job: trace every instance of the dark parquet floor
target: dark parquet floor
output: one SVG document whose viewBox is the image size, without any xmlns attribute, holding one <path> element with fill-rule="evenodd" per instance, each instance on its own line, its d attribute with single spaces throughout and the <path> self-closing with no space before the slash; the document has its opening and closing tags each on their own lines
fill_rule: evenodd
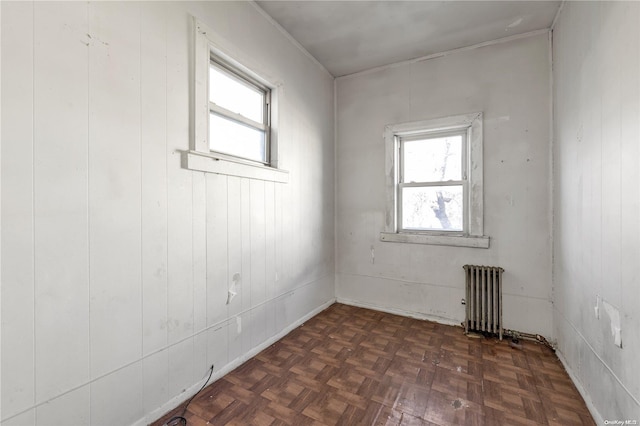
<svg viewBox="0 0 640 426">
<path fill-rule="evenodd" d="M 554 352 L 542 344 L 523 340 L 521 349 L 511 347 L 506 340 L 467 337 L 460 328 L 339 304 L 334 304 L 235 370 L 204 389 L 189 406 L 186 416 L 189 426 L 232 425 L 510 425 L 594 425 L 584 402 Z M 160 426 L 182 409 L 182 405 L 156 422 L 153 426 Z"/>
</svg>

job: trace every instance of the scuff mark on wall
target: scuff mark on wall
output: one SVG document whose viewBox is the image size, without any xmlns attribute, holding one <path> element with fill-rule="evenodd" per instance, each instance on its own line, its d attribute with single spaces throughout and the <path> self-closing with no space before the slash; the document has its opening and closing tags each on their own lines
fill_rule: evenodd
<svg viewBox="0 0 640 426">
<path fill-rule="evenodd" d="M 88 42 L 84 44 L 86 44 L 88 47 L 91 43 L 91 41 L 94 41 L 101 44 L 105 46 L 109 46 L 109 43 L 104 41 L 103 41 L 97 37 L 93 36 L 93 37 L 88 33 L 86 33 L 86 37 L 88 38 Z"/>
<path fill-rule="evenodd" d="M 518 26 L 523 22 L 523 18 L 519 18 L 507 26 L 506 30 L 508 30 L 514 28 Z"/>
</svg>

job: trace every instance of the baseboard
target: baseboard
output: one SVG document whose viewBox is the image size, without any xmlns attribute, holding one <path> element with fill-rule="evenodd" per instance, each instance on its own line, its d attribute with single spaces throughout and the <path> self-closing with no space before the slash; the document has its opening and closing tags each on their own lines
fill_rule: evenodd
<svg viewBox="0 0 640 426">
<path fill-rule="evenodd" d="M 563 354 L 558 350 L 556 350 L 556 354 L 558 358 L 561 362 L 569 376 L 572 381 L 585 402 L 589 411 L 597 425 L 601 425 L 604 424 L 604 419 L 596 408 L 589 394 L 587 393 L 582 384 L 572 370 Z"/>
<path fill-rule="evenodd" d="M 461 322 L 451 319 L 417 312 L 407 311 L 400 309 L 390 308 L 358 301 L 350 300 L 352 299 L 337 298 L 336 301 L 343 304 L 358 307 L 369 309 L 412 318 L 431 321 L 446 325 L 461 326 Z"/>
<path fill-rule="evenodd" d="M 221 378 L 281 339 L 308 320 L 323 311 L 336 302 L 335 297 L 316 308 L 287 327 L 277 334 L 268 339 L 245 354 L 235 359 L 213 374 L 210 382 L 212 383 Z M 203 382 L 198 382 L 156 409 L 134 423 L 130 426 L 145 426 L 155 421 L 184 402 L 198 391 L 202 386 Z"/>
</svg>

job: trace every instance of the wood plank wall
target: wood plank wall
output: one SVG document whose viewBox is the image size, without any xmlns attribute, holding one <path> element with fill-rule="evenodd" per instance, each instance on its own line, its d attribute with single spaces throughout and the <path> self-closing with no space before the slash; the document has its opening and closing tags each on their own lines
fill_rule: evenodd
<svg viewBox="0 0 640 426">
<path fill-rule="evenodd" d="M 198 384 L 212 362 L 220 371 L 334 298 L 333 235 L 333 78 L 301 52 L 249 3 L 123 2 L 2 3 L 2 230 L 2 424 L 141 424 L 177 395 Z M 290 171 L 290 183 L 283 184 L 183 170 L 179 151 L 188 150 L 190 133 L 192 15 L 217 31 L 221 47 L 245 59 L 284 88 L 279 127 L 281 167 Z M 239 275 L 238 295 L 227 306 L 227 289 Z"/>
</svg>

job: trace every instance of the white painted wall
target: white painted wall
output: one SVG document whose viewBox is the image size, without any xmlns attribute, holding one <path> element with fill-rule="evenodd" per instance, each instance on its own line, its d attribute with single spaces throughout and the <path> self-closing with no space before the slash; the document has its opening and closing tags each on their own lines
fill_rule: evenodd
<svg viewBox="0 0 640 426">
<path fill-rule="evenodd" d="M 253 4 L 237 2 L 39 2 L 2 2 L 1 64 L 2 318 L 2 426 L 76 424 L 109 425 L 143 424 L 186 396 L 183 390 L 196 391 L 213 362 L 218 375 L 334 298 L 334 170 L 333 78 L 294 45 Z M 192 63 L 192 15 L 213 29 L 220 45 L 270 80 L 283 84 L 279 125 L 280 165 L 290 172 L 290 183 L 282 184 L 202 173 L 181 168 L 179 151 L 189 149 Z M 239 295 L 227 306 L 227 288 L 236 273 L 242 274 Z"/>
<path fill-rule="evenodd" d="M 555 123 L 554 160 L 554 327 L 558 342 L 558 352 L 593 411 L 597 421 L 640 419 L 640 282 L 637 268 L 640 255 L 640 200 L 638 163 L 640 159 L 640 4 L 633 2 L 566 2 L 553 33 Z M 600 302 L 600 319 L 596 319 L 595 310 L 598 296 L 619 312 L 623 348 L 616 347 L 611 331 L 612 317 Z"/>
<path fill-rule="evenodd" d="M 505 268 L 504 305 L 504 323 L 507 328 L 552 336 L 551 313 L 550 116 L 550 62 L 548 33 L 452 54 L 432 59 L 407 63 L 337 79 L 337 260 L 336 297 L 341 301 L 399 313 L 457 323 L 464 319 L 464 307 L 460 303 L 465 294 L 463 264 L 495 265 Z M 385 183 L 383 129 L 385 125 L 476 112 L 484 111 L 484 230 L 491 239 L 490 249 L 480 249 L 380 242 L 379 233 L 384 229 Z"/>
</svg>

